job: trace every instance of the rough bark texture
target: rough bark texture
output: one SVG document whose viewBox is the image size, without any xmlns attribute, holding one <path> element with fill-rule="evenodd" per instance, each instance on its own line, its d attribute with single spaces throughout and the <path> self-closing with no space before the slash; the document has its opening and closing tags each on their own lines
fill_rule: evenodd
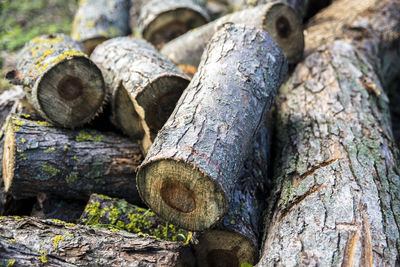
<svg viewBox="0 0 400 267">
<path fill-rule="evenodd" d="M 141 163 L 142 155 L 138 145 L 126 139 L 110 133 L 106 134 L 91 130 L 85 130 L 77 131 L 65 130 L 50 126 L 47 122 L 27 120 L 21 117 L 9 117 L 5 132 L 5 145 L 3 159 L 3 179 L 6 191 L 18 199 L 35 196 L 40 192 L 51 193 L 63 198 L 80 199 L 87 200 L 91 192 L 102 193 L 117 197 L 125 198 L 133 203 L 140 201 L 136 190 L 135 179 L 136 167 Z"/>
<path fill-rule="evenodd" d="M 130 0 L 130 9 L 129 14 L 130 16 L 129 23 L 132 33 L 135 37 L 141 37 L 136 35 L 140 34 L 138 29 L 139 25 L 139 20 L 141 7 L 143 6 L 143 1 L 145 0 Z"/>
<path fill-rule="evenodd" d="M 280 49 L 268 34 L 257 28 L 240 25 L 225 25 L 210 41 L 198 71 L 178 102 L 174 111 L 157 136 L 137 176 L 138 188 L 141 196 L 152 210 L 161 217 L 186 229 L 195 230 L 207 229 L 221 219 L 225 214 L 241 169 L 250 151 L 257 128 L 274 101 L 275 94 L 287 72 L 287 63 Z"/>
<path fill-rule="evenodd" d="M 204 6 L 199 5 L 195 0 L 170 0 L 166 1 L 162 0 L 150 0 L 143 5 L 141 9 L 139 21 L 139 29 L 144 39 L 158 47 L 192 29 L 207 23 L 209 21 L 209 17 L 207 11 Z"/>
<path fill-rule="evenodd" d="M 16 266 L 41 266 L 45 265 L 58 266 L 171 266 L 193 266 L 193 255 L 189 247 L 180 243 L 165 241 L 148 237 L 142 237 L 123 231 L 114 230 L 112 231 L 68 223 L 57 220 L 42 220 L 26 217 L 1 217 L 0 226 L 0 257 L 4 263 L 14 262 Z"/>
<path fill-rule="evenodd" d="M 218 31 L 225 23 L 244 24 L 250 26 L 258 27 L 264 29 L 278 44 L 284 53 L 289 63 L 295 63 L 301 59 L 304 46 L 302 22 L 301 19 L 291 7 L 283 3 L 276 2 L 245 10 L 227 15 L 200 27 L 190 31 L 166 44 L 160 52 L 165 55 L 177 64 L 189 64 L 197 67 L 200 62 L 201 56 L 208 42 L 216 31 Z"/>
<path fill-rule="evenodd" d="M 262 259 L 259 266 L 296 266 L 300 265 L 323 266 L 395 266 L 398 258 L 400 210 L 399 200 L 400 192 L 400 183 L 398 167 L 398 152 L 393 143 L 387 97 L 372 66 L 353 46 L 343 41 L 335 41 L 331 46 L 323 48 L 308 57 L 296 69 L 290 80 L 284 86 L 278 106 L 278 139 L 276 163 L 274 175 L 276 186 L 266 218 L 267 230 Z"/>
<path fill-rule="evenodd" d="M 214 229 L 206 231 L 198 237 L 198 242 L 194 247 L 198 264 L 198 266 L 241 266 L 242 263 L 246 262 L 253 265 L 257 263 L 259 246 L 261 238 L 262 213 L 265 209 L 265 199 L 269 182 L 268 177 L 269 160 L 270 156 L 269 152 L 271 136 L 271 127 L 269 118 L 268 122 L 262 124 L 258 132 L 248 159 L 246 160 L 235 188 L 232 200 L 229 204 L 227 214 L 221 223 L 217 225 Z"/>
<path fill-rule="evenodd" d="M 17 57 L 17 66 L 16 70 L 9 72 L 6 77 L 14 84 L 24 85 L 26 95 L 28 100 L 40 114 L 45 119 L 57 125 L 71 128 L 80 126 L 91 120 L 99 111 L 104 101 L 105 95 L 104 82 L 100 71 L 82 51 L 82 46 L 65 35 L 60 34 L 58 35 L 52 35 L 42 36 L 35 38 L 25 45 Z"/>
<path fill-rule="evenodd" d="M 143 40 L 127 37 L 121 37 L 105 42 L 96 48 L 90 58 L 98 65 L 102 72 L 106 83 L 107 90 L 113 94 L 112 99 L 112 110 L 115 123 L 127 134 L 135 139 L 142 139 L 142 146 L 144 151 L 147 151 L 159 130 L 166 121 L 171 113 L 182 92 L 187 86 L 190 79 L 171 62 L 163 56 L 150 44 Z"/>
<path fill-rule="evenodd" d="M 82 42 L 89 56 L 97 45 L 106 40 L 120 36 L 125 36 L 129 34 L 129 0 L 115 0 L 111 1 L 107 0 L 80 0 L 78 9 L 75 16 L 71 33 L 71 37 L 75 40 Z"/>
<path fill-rule="evenodd" d="M 5 91 L 0 94 L 0 128 L 2 128 L 7 118 L 15 107 L 16 103 L 25 96 L 24 92 L 21 86 L 15 86 L 10 89 Z M 1 152 L 0 155 L 1 157 Z"/>
<path fill-rule="evenodd" d="M 390 109 L 391 113 L 392 125 L 393 133 L 396 144 L 399 149 L 400 145 L 400 72 L 397 77 L 392 83 L 389 87 L 388 94 L 390 101 Z"/>
<path fill-rule="evenodd" d="M 178 241 L 184 243 L 188 243 L 192 235 L 192 233 L 168 223 L 161 219 L 148 209 L 139 207 L 131 204 L 122 199 L 111 198 L 103 195 L 96 194 L 92 194 L 83 212 L 80 217 L 79 222 L 80 223 L 88 225 L 96 225 L 109 227 L 113 227 L 117 229 L 123 230 L 143 236 L 150 236 L 169 241 Z"/>
</svg>

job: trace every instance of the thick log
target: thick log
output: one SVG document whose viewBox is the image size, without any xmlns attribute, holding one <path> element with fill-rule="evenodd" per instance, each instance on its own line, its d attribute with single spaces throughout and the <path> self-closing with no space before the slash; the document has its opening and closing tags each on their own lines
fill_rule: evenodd
<svg viewBox="0 0 400 267">
<path fill-rule="evenodd" d="M 214 229 L 208 230 L 198 236 L 198 242 L 194 247 L 198 266 L 239 266 L 246 262 L 253 265 L 257 263 L 258 259 L 258 252 L 261 239 L 262 213 L 265 209 L 265 203 L 267 188 L 270 183 L 268 180 L 268 173 L 270 152 L 269 152 L 271 136 L 270 118 L 268 122 L 262 124 L 258 132 L 249 157 L 246 161 L 234 190 L 234 194 L 226 215 L 222 222 L 217 225 Z"/>
<path fill-rule="evenodd" d="M 302 23 L 301 19 L 291 7 L 283 3 L 278 2 L 274 2 L 254 8 L 245 10 L 227 15 L 200 27 L 190 31 L 166 44 L 161 50 L 161 53 L 168 57 L 172 61 L 177 64 L 185 64 L 192 65 L 196 67 L 199 65 L 203 52 L 208 42 L 216 31 L 217 31 L 227 23 L 242 24 L 261 28 L 267 32 L 278 44 L 283 51 L 289 63 L 295 63 L 301 59 L 304 46 Z"/>
<path fill-rule="evenodd" d="M 31 217 L 1 217 L 0 224 L 0 258 L 7 263 L 11 261 L 17 266 L 43 266 L 44 264 L 54 266 L 162 266 L 194 266 L 194 258 L 190 247 L 181 243 L 165 241 L 149 237 L 142 237 L 123 231 L 103 229 L 63 222 L 58 220 L 41 220 Z"/>
<path fill-rule="evenodd" d="M 100 71 L 82 51 L 82 47 L 76 42 L 66 35 L 59 34 L 53 35 L 42 36 L 32 39 L 21 51 L 17 57 L 17 69 L 6 74 L 11 83 L 23 85 L 26 92 L 27 99 L 41 115 L 45 119 L 54 124 L 65 127 L 77 127 L 82 125 L 91 120 L 99 111 L 105 99 L 105 91 L 104 82 Z"/>
<path fill-rule="evenodd" d="M 166 1 L 162 0 L 150 0 L 143 5 L 140 12 L 139 23 L 139 29 L 144 39 L 145 39 L 157 47 L 160 48 L 167 42 L 177 37 L 190 30 L 205 24 L 210 20 L 207 11 L 204 6 L 199 5 L 195 0 L 170 0 Z"/>
<path fill-rule="evenodd" d="M 168 221 L 189 230 L 204 230 L 221 220 L 225 214 L 241 169 L 250 151 L 256 130 L 274 100 L 276 92 L 286 74 L 287 64 L 282 52 L 269 35 L 260 29 L 241 25 L 226 25 L 211 39 L 197 73 L 179 100 L 173 113 L 160 131 L 138 173 L 137 184 L 141 197 L 156 214 Z"/>
<path fill-rule="evenodd" d="M 51 193 L 60 197 L 66 198 L 87 200 L 92 192 L 101 193 L 117 197 L 125 198 L 133 203 L 140 201 L 136 191 L 135 178 L 136 169 L 142 158 L 139 146 L 125 138 L 109 133 L 102 133 L 92 130 L 71 131 L 57 128 L 50 125 L 46 122 L 38 121 L 32 121 L 19 117 L 9 117 L 5 132 L 5 141 L 3 159 L 3 178 L 5 191 L 17 199 L 36 196 L 39 192 Z"/>
<path fill-rule="evenodd" d="M 141 35 L 138 28 L 139 26 L 139 21 L 141 8 L 143 5 L 143 0 L 130 0 L 129 20 L 129 25 L 131 29 L 132 33 L 134 37 L 142 37 L 139 35 Z"/>
<path fill-rule="evenodd" d="M 188 243 L 192 235 L 192 233 L 168 223 L 161 219 L 148 209 L 139 207 L 129 203 L 122 199 L 112 198 L 102 195 L 96 194 L 92 194 L 84 210 L 79 219 L 78 223 L 89 225 L 96 225 L 109 227 L 123 230 L 143 236 L 150 236 L 169 241 L 176 241 L 184 243 Z"/>
<path fill-rule="evenodd" d="M 111 1 L 107 0 L 80 0 L 78 9 L 74 17 L 73 26 L 71 33 L 71 37 L 75 40 L 82 42 L 88 55 L 90 55 L 96 46 L 105 40 L 121 36 L 125 36 L 129 34 L 129 0 L 115 0 Z"/>
<path fill-rule="evenodd" d="M 91 56 L 91 58 L 99 67 L 103 73 L 108 91 L 112 92 L 112 111 L 114 120 L 117 126 L 125 133 L 134 139 L 142 140 L 143 151 L 146 152 L 157 134 L 172 112 L 180 96 L 189 83 L 190 79 L 171 62 L 163 56 L 150 44 L 143 40 L 129 37 L 121 37 L 105 42 L 97 47 Z"/>
</svg>

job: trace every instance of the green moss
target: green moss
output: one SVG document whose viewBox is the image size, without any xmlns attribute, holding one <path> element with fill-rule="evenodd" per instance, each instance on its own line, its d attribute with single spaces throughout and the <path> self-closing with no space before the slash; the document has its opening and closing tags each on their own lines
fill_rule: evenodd
<svg viewBox="0 0 400 267">
<path fill-rule="evenodd" d="M 103 179 L 102 180 L 103 170 L 103 163 L 101 162 L 94 162 L 91 169 L 84 177 L 84 178 L 89 179 L 95 179 L 96 184 L 97 183 L 101 183 Z"/>
<path fill-rule="evenodd" d="M 85 142 L 90 141 L 92 140 L 92 136 L 88 133 L 84 131 L 80 131 L 78 135 L 79 136 L 76 136 L 75 140 L 78 142 Z"/>
<path fill-rule="evenodd" d="M 51 147 L 43 151 L 44 153 L 48 153 L 52 152 L 56 150 L 55 147 Z"/>
<path fill-rule="evenodd" d="M 104 137 L 103 135 L 96 135 L 98 136 L 94 136 L 93 139 L 94 142 L 99 142 L 103 141 Z"/>
<path fill-rule="evenodd" d="M 66 178 L 66 182 L 68 183 L 72 183 L 76 181 L 78 177 L 78 173 L 76 172 L 71 172 Z"/>
<path fill-rule="evenodd" d="M 58 174 L 59 172 L 60 174 L 60 170 L 49 164 L 50 165 L 45 164 L 42 166 L 42 170 L 45 172 L 49 173 L 52 177 Z"/>
</svg>

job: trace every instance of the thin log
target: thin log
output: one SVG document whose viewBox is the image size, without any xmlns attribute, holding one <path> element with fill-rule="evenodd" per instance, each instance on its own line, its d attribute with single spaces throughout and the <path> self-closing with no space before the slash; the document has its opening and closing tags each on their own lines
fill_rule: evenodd
<svg viewBox="0 0 400 267">
<path fill-rule="evenodd" d="M 344 21 L 338 21 L 332 32 L 336 34 L 340 27 L 353 25 L 353 29 L 342 28 L 348 33 L 346 41 L 338 40 L 327 46 L 321 47 L 305 59 L 296 69 L 289 81 L 283 86 L 278 105 L 278 142 L 275 149 L 278 153 L 274 170 L 275 187 L 265 221 L 266 233 L 262 258 L 258 266 L 338 265 L 347 266 L 395 266 L 400 254 L 398 246 L 400 238 L 400 197 L 399 155 L 393 141 L 387 97 L 381 85 L 392 76 L 387 74 L 379 76 L 382 59 L 376 55 L 394 55 L 385 59 L 385 68 L 397 68 L 399 64 L 396 55 L 398 47 L 389 45 L 397 41 L 392 34 L 399 26 L 400 1 L 369 2 L 367 9 L 364 1 L 352 1 L 355 10 L 361 12 L 353 18 L 355 11 L 348 8 L 347 1 L 336 1 L 323 14 L 333 14 L 339 7 L 350 12 L 342 14 Z M 310 40 L 319 40 L 318 36 L 310 36 Z M 355 24 L 362 28 L 354 29 Z"/>
<path fill-rule="evenodd" d="M 290 65 L 297 62 L 302 58 L 302 55 L 304 46 L 302 22 L 301 19 L 291 7 L 283 3 L 277 2 L 273 2 L 258 7 L 241 11 L 227 15 L 196 29 L 190 31 L 166 44 L 161 50 L 161 53 L 166 56 L 172 61 L 177 64 L 183 64 L 192 65 L 196 67 L 199 65 L 203 52 L 208 42 L 216 31 L 217 31 L 227 23 L 242 24 L 261 28 L 267 32 L 278 44 L 283 51 Z"/>
<path fill-rule="evenodd" d="M 192 235 L 192 233 L 183 229 L 181 229 L 161 219 L 148 209 L 139 207 L 129 203 L 122 199 L 112 198 L 98 194 L 92 194 L 84 210 L 79 219 L 78 223 L 89 225 L 93 225 L 104 226 L 123 230 L 143 236 L 150 236 L 169 241 L 175 241 L 184 243 L 188 243 Z"/>
<path fill-rule="evenodd" d="M 261 125 L 254 143 L 249 157 L 246 161 L 243 168 L 240 173 L 240 177 L 235 187 L 232 200 L 229 204 L 228 212 L 222 222 L 217 225 L 214 229 L 208 230 L 198 236 L 198 241 L 194 246 L 198 266 L 241 266 L 246 262 L 252 265 L 257 263 L 261 238 L 262 222 L 262 213 L 265 209 L 265 201 L 268 183 L 268 178 L 269 159 L 270 155 L 269 150 L 271 139 L 271 121 L 270 119 Z"/>
<path fill-rule="evenodd" d="M 101 70 L 105 79 L 107 90 L 112 93 L 112 110 L 114 121 L 119 128 L 125 133 L 135 140 L 142 140 L 142 146 L 145 154 L 155 137 L 172 112 L 180 96 L 189 83 L 190 79 L 171 62 L 163 56 L 150 44 L 143 40 L 129 37 L 121 37 L 105 42 L 96 48 L 91 57 Z"/>
<path fill-rule="evenodd" d="M 59 34 L 57 35 L 48 35 L 35 38 L 25 45 L 17 57 L 17 65 L 16 70 L 9 72 L 6 76 L 12 83 L 24 86 L 28 100 L 43 118 L 56 125 L 71 128 L 80 126 L 91 120 L 99 111 L 105 99 L 105 91 L 104 82 L 100 71 L 82 51 L 82 46 L 65 35 Z"/>
<path fill-rule="evenodd" d="M 0 258 L 7 263 L 11 261 L 17 266 L 41 266 L 54 264 L 53 266 L 147 266 L 194 266 L 194 259 L 190 247 L 181 243 L 165 241 L 149 237 L 142 237 L 123 231 L 103 229 L 63 222 L 59 220 L 42 220 L 31 217 L 1 217 L 0 224 Z"/>
<path fill-rule="evenodd" d="M 277 45 L 267 33 L 259 29 L 242 25 L 226 25 L 211 39 L 198 71 L 178 102 L 174 111 L 164 126 L 160 131 L 138 173 L 137 184 L 141 197 L 156 214 L 168 221 L 189 230 L 204 230 L 217 223 L 226 213 L 239 173 L 250 151 L 257 128 L 274 101 L 275 94 L 287 72 L 287 64 L 282 52 Z"/>
<path fill-rule="evenodd" d="M 127 139 L 111 133 L 102 133 L 92 130 L 84 130 L 78 131 L 66 130 L 54 127 L 43 121 L 33 121 L 20 117 L 11 116 L 8 120 L 5 132 L 5 144 L 3 158 L 3 178 L 5 191 L 17 199 L 35 197 L 39 192 L 51 193 L 62 198 L 66 198 L 87 200 L 92 192 L 102 193 L 112 196 L 124 198 L 133 203 L 140 203 L 139 197 L 136 190 L 135 179 L 136 168 L 142 159 L 139 145 L 131 142 Z"/>
<path fill-rule="evenodd" d="M 207 23 L 210 19 L 204 6 L 199 5 L 195 0 L 170 0 L 166 1 L 162 0 L 150 0 L 143 5 L 140 12 L 139 23 L 139 29 L 144 39 L 145 39 L 157 47 L 160 48 L 167 42 L 181 35 L 189 30 L 196 28 Z"/>
</svg>

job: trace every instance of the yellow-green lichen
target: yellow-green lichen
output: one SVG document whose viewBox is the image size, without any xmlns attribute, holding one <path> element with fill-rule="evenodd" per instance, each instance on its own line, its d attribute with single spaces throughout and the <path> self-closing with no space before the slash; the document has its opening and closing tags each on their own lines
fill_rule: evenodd
<svg viewBox="0 0 400 267">
<path fill-rule="evenodd" d="M 44 153 L 48 153 L 52 152 L 56 150 L 55 147 L 51 147 L 43 151 Z"/>
<path fill-rule="evenodd" d="M 48 164 L 44 164 L 42 167 L 42 170 L 47 173 L 49 173 L 52 177 L 58 174 L 59 172 L 60 174 L 60 170 L 56 168 L 52 165 Z"/>
<path fill-rule="evenodd" d="M 26 141 L 26 139 L 22 137 L 20 140 L 22 144 L 23 142 L 23 145 Z"/>
<path fill-rule="evenodd" d="M 40 250 L 38 251 L 41 255 L 42 256 L 38 257 L 39 261 L 40 259 L 42 263 L 47 263 L 47 259 L 46 255 L 47 255 L 46 251 Z"/>
<path fill-rule="evenodd" d="M 94 136 L 93 139 L 94 142 L 99 142 L 103 141 L 104 136 L 102 135 L 96 135 L 98 136 Z"/>
<path fill-rule="evenodd" d="M 89 28 L 93 28 L 96 24 L 96 22 L 94 21 L 90 21 L 86 23 L 86 26 Z"/>
<path fill-rule="evenodd" d="M 71 158 L 77 161 L 78 162 L 80 162 L 80 159 L 75 155 Z"/>
<path fill-rule="evenodd" d="M 88 133 L 84 131 L 80 131 L 78 135 L 77 137 L 76 135 L 75 141 L 79 142 L 83 142 L 90 141 L 92 140 L 92 136 Z"/>
<path fill-rule="evenodd" d="M 72 183 L 76 181 L 78 177 L 78 172 L 71 172 L 66 178 L 66 182 L 68 183 Z"/>
<path fill-rule="evenodd" d="M 51 219 L 52 222 L 62 225 L 67 226 L 75 226 L 75 224 L 73 223 L 68 223 L 58 219 Z"/>
<path fill-rule="evenodd" d="M 66 235 L 56 235 L 51 241 L 53 245 L 53 248 L 56 249 L 58 248 L 59 243 L 67 237 L 72 236 L 72 234 L 68 232 L 67 231 Z"/>
<path fill-rule="evenodd" d="M 14 130 L 15 132 L 19 132 L 20 128 L 20 126 L 24 125 L 23 124 L 23 122 L 21 120 L 17 119 L 13 119 L 14 126 Z"/>
<path fill-rule="evenodd" d="M 65 145 L 63 148 L 64 151 L 66 151 L 70 149 L 68 146 L 69 145 Z"/>
<path fill-rule="evenodd" d="M 16 242 L 16 239 L 11 238 L 11 239 L 6 240 L 9 242 Z"/>
<path fill-rule="evenodd" d="M 18 151 L 20 152 L 19 155 L 18 153 L 20 160 L 26 161 L 27 159 L 27 154 L 26 153 L 22 153 L 22 151 Z"/>
<path fill-rule="evenodd" d="M 6 267 L 10 267 L 14 265 L 16 261 L 15 259 L 9 259 L 7 264 Z"/>
<path fill-rule="evenodd" d="M 53 127 L 54 125 L 53 124 L 46 121 L 36 121 L 35 120 L 36 124 L 43 126 Z"/>
</svg>

